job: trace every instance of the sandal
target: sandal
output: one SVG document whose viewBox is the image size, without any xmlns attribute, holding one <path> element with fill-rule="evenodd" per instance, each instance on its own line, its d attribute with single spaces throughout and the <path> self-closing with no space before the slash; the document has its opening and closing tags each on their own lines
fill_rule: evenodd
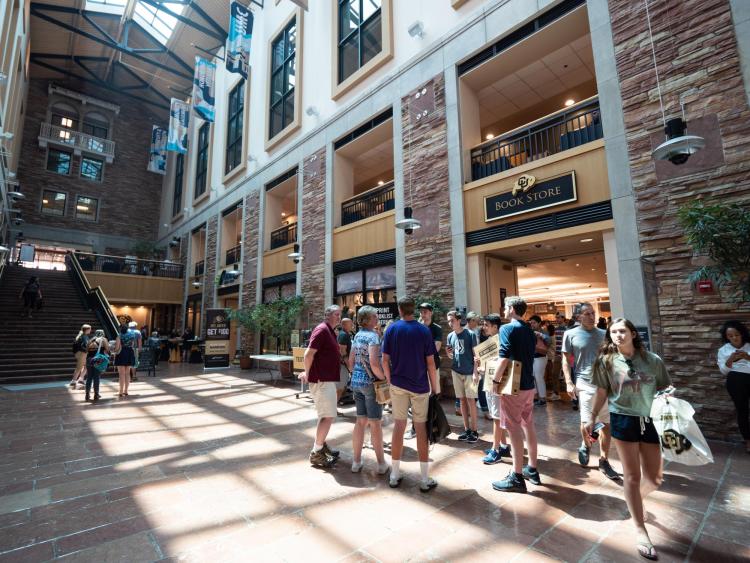
<svg viewBox="0 0 750 563">
<path fill-rule="evenodd" d="M 636 548 L 640 556 L 646 559 L 654 561 L 658 561 L 658 555 L 654 546 L 650 543 L 644 541 L 636 544 Z"/>
</svg>

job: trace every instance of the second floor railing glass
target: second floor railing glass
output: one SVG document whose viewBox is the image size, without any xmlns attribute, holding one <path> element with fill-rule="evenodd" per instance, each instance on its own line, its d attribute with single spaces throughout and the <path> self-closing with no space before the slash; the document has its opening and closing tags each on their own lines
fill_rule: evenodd
<svg viewBox="0 0 750 563">
<path fill-rule="evenodd" d="M 225 265 L 230 265 L 238 263 L 240 261 L 241 253 L 241 245 L 236 245 L 236 246 L 227 250 L 225 254 Z"/>
<path fill-rule="evenodd" d="M 471 180 L 478 180 L 545 157 L 603 138 L 602 124 L 598 98 L 594 97 L 552 115 L 523 126 L 479 146 L 471 150 Z"/>
<path fill-rule="evenodd" d="M 280 247 L 297 242 L 297 223 L 292 223 L 282 227 L 271 232 L 270 237 L 270 249 L 273 250 Z"/>
<path fill-rule="evenodd" d="M 76 253 L 75 256 L 80 267 L 84 271 L 92 271 L 108 273 L 126 274 L 179 279 L 183 277 L 183 268 L 182 264 L 166 261 L 146 260 L 131 256 L 124 257 L 89 253 Z"/>
<path fill-rule="evenodd" d="M 341 224 L 342 226 L 375 216 L 386 211 L 393 210 L 395 206 L 394 191 L 394 182 L 391 181 L 386 184 L 374 188 L 343 202 L 341 213 Z"/>
</svg>

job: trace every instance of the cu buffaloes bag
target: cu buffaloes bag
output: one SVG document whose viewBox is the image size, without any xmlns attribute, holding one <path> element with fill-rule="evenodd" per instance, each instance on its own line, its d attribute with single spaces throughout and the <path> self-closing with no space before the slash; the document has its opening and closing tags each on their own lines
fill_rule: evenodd
<svg viewBox="0 0 750 563">
<path fill-rule="evenodd" d="M 659 393 L 654 400 L 651 411 L 651 417 L 660 438 L 663 457 L 667 460 L 693 466 L 708 464 L 714 461 L 711 451 L 706 441 L 693 417 L 695 411 L 688 402 L 674 397 L 666 393 Z"/>
</svg>

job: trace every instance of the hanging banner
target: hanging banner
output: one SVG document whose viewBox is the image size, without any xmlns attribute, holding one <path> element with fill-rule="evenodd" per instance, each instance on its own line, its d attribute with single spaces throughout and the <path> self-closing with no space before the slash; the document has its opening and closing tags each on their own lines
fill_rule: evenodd
<svg viewBox="0 0 750 563">
<path fill-rule="evenodd" d="M 233 73 L 239 73 L 244 79 L 248 79 L 249 61 L 253 22 L 253 15 L 249 9 L 235 1 L 231 3 L 229 30 L 226 47 L 226 70 Z"/>
<path fill-rule="evenodd" d="M 166 166 L 167 156 L 166 147 L 168 134 L 166 130 L 153 124 L 149 159 L 147 171 L 164 175 L 166 172 Z"/>
<path fill-rule="evenodd" d="M 193 85 L 192 105 L 197 115 L 206 121 L 214 122 L 215 108 L 215 78 L 216 64 L 197 56 L 195 58 L 195 71 Z"/>
<path fill-rule="evenodd" d="M 206 317 L 206 327 L 204 361 L 204 369 L 229 368 L 230 328 L 230 322 L 225 309 L 206 309 L 205 313 Z"/>
<path fill-rule="evenodd" d="M 187 152 L 188 136 L 189 113 L 190 109 L 187 103 L 172 97 L 171 104 L 167 148 L 168 151 L 174 151 L 183 154 Z"/>
</svg>

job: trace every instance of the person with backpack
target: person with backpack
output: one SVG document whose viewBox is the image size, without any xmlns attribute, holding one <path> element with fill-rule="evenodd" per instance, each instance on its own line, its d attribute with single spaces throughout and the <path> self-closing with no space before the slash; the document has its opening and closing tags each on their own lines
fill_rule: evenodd
<svg viewBox="0 0 750 563">
<path fill-rule="evenodd" d="M 72 351 L 76 359 L 76 367 L 70 385 L 71 389 L 75 389 L 77 384 L 83 387 L 84 382 L 84 378 L 86 374 L 86 363 L 89 338 L 92 328 L 89 324 L 83 324 L 72 345 Z"/>
<path fill-rule="evenodd" d="M 32 312 L 37 306 L 38 301 L 42 299 L 42 294 L 38 278 L 37 276 L 31 276 L 28 282 L 24 286 L 19 297 L 23 299 L 23 316 L 30 318 L 32 318 Z"/>
<path fill-rule="evenodd" d="M 93 384 L 94 391 L 93 402 L 99 401 L 100 397 L 99 391 L 100 385 L 100 376 L 107 368 L 109 364 L 109 344 L 106 338 L 103 330 L 97 330 L 93 338 L 88 340 L 86 352 L 86 364 L 87 372 L 85 390 L 86 390 L 85 401 L 90 401 L 90 390 Z"/>
</svg>

